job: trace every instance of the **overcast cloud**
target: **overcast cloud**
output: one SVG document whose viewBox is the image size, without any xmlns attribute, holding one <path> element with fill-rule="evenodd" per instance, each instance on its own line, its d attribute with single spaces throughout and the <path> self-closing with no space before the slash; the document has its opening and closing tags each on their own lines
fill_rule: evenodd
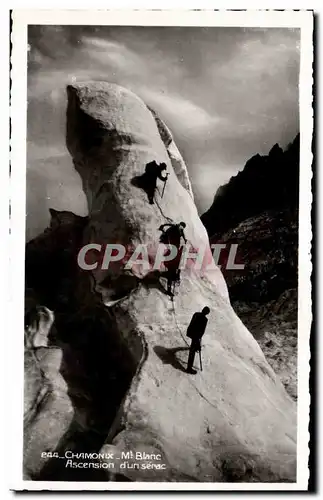
<svg viewBox="0 0 323 500">
<path fill-rule="evenodd" d="M 247 159 L 255 153 L 266 154 L 274 143 L 279 142 L 284 148 L 298 132 L 299 31 L 287 29 L 217 28 L 83 27 L 33 26 L 29 28 L 28 117 L 27 218 L 27 239 L 38 234 L 48 223 L 48 207 L 64 210 L 71 210 L 81 215 L 86 214 L 87 207 L 79 176 L 75 171 L 65 145 L 66 84 L 89 79 L 105 80 L 126 86 L 138 94 L 161 115 L 172 131 L 176 142 L 187 164 L 200 214 L 209 207 L 218 187 L 242 169 Z"/>
</svg>

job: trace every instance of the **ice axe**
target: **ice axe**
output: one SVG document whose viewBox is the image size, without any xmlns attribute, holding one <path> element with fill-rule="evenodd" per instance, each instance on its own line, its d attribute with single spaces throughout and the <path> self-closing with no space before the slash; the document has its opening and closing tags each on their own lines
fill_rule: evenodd
<svg viewBox="0 0 323 500">
<path fill-rule="evenodd" d="M 201 350 L 200 348 L 199 353 L 200 365 L 201 371 L 203 371 L 202 366 L 201 354 Z"/>
<path fill-rule="evenodd" d="M 166 185 L 168 178 L 169 173 L 166 174 L 167 177 L 164 183 L 163 189 L 161 197 L 162 199 L 163 197 Z"/>
</svg>

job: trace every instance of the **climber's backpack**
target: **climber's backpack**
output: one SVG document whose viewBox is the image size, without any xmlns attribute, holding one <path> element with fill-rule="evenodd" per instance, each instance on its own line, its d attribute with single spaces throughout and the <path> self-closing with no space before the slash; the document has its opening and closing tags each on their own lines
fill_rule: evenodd
<svg viewBox="0 0 323 500">
<path fill-rule="evenodd" d="M 163 231 L 160 237 L 160 242 L 164 244 L 169 244 L 169 238 L 167 232 Z"/>
</svg>

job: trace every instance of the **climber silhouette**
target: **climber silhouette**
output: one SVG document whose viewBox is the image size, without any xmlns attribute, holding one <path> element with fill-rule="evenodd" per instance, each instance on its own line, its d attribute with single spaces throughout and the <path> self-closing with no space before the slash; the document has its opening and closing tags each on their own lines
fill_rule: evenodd
<svg viewBox="0 0 323 500">
<path fill-rule="evenodd" d="M 187 336 L 192 339 L 189 353 L 187 369 L 187 373 L 194 374 L 198 373 L 193 368 L 194 360 L 196 352 L 201 352 L 201 339 L 204 334 L 207 324 L 208 320 L 206 316 L 210 313 L 210 309 L 206 305 L 201 312 L 197 312 L 193 315 L 190 323 L 187 330 Z"/>
<path fill-rule="evenodd" d="M 182 237 L 186 245 L 187 241 L 184 232 L 186 225 L 186 223 L 182 221 L 178 224 L 170 223 L 166 223 L 161 225 L 158 230 L 162 231 L 160 238 L 160 242 L 167 244 L 171 244 L 179 248 L 181 243 L 181 239 Z M 167 227 L 168 225 L 168 229 L 164 229 Z"/>
<path fill-rule="evenodd" d="M 186 245 L 187 241 L 184 232 L 186 225 L 186 223 L 182 221 L 178 224 L 166 223 L 160 226 L 159 229 L 162 233 L 160 237 L 160 242 L 165 244 L 174 245 L 177 249 L 177 255 L 173 259 L 163 262 L 167 270 L 166 272 L 167 284 L 167 293 L 172 297 L 174 296 L 175 284 L 180 282 L 180 271 L 179 266 L 181 259 L 183 247 L 181 244 L 182 237 Z M 171 249 L 167 249 L 164 255 L 168 255 Z"/>
<path fill-rule="evenodd" d="M 167 168 L 166 163 L 157 164 L 155 160 L 151 162 L 146 164 L 145 171 L 142 177 L 142 184 L 144 188 L 147 193 L 149 202 L 150 204 L 154 204 L 154 199 L 155 193 L 157 186 L 157 179 L 159 179 L 165 183 L 166 183 L 169 174 L 167 172 L 164 178 L 162 174 Z"/>
</svg>

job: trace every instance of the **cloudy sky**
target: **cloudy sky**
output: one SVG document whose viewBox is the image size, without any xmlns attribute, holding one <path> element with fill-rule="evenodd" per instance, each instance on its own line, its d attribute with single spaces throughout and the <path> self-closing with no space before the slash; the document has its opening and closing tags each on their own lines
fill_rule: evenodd
<svg viewBox="0 0 323 500">
<path fill-rule="evenodd" d="M 294 138 L 298 130 L 299 31 L 290 29 L 226 28 L 188 28 L 52 26 L 30 26 L 29 31 L 28 96 L 27 239 L 35 236 L 45 228 L 49 219 L 48 206 L 61 210 L 71 210 L 81 215 L 88 213 L 79 175 L 75 172 L 65 145 L 66 86 L 69 82 L 93 79 L 118 83 L 133 90 L 158 112 L 172 130 L 176 142 L 186 162 L 192 182 L 198 208 L 201 214 L 209 207 L 218 187 L 242 169 L 247 159 L 255 153 L 266 154 L 275 142 L 279 142 L 283 147 Z"/>
</svg>

